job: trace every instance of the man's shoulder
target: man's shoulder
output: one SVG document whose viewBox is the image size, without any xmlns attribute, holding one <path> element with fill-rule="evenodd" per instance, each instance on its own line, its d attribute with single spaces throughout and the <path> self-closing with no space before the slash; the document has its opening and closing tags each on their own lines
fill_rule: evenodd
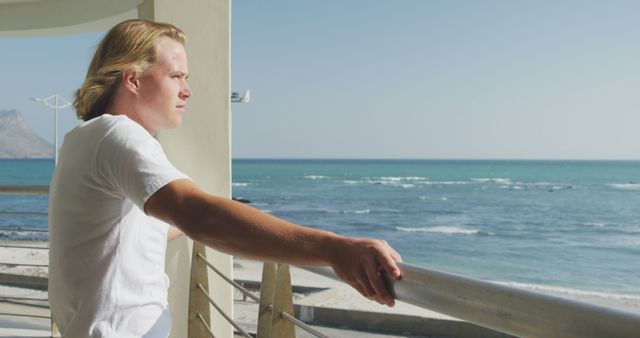
<svg viewBox="0 0 640 338">
<path fill-rule="evenodd" d="M 131 138 L 146 139 L 152 137 L 143 127 L 125 115 L 113 115 L 105 114 L 82 123 L 71 131 L 68 136 L 77 135 L 76 137 L 83 139 L 87 137 L 94 139 L 111 139 L 115 141 L 120 140 L 125 140 Z"/>
<path fill-rule="evenodd" d="M 112 130 L 136 132 L 140 132 L 145 131 L 140 125 L 132 120 L 128 117 L 124 115 L 116 115 L 104 114 L 100 116 L 83 123 L 78 128 L 82 129 L 93 130 L 103 130 L 108 131 Z"/>
</svg>

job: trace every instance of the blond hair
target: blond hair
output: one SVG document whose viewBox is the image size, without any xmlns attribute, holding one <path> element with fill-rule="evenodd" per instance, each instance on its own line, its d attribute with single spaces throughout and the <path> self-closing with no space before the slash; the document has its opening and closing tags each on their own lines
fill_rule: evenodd
<svg viewBox="0 0 640 338">
<path fill-rule="evenodd" d="M 153 22 L 145 20 L 134 19 L 121 22 L 112 28 L 101 41 L 89 66 L 85 81 L 75 94 L 74 106 L 78 118 L 86 121 L 103 114 L 110 104 L 120 81 L 122 72 L 126 70 L 132 70 L 140 74 L 144 73 L 156 59 L 156 46 L 159 38 L 166 36 L 184 45 L 186 41 L 186 36 L 180 29 L 170 24 Z"/>
</svg>

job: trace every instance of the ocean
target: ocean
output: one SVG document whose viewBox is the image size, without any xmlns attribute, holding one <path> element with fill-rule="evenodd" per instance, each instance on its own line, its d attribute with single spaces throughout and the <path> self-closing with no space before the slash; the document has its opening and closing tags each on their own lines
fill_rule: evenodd
<svg viewBox="0 0 640 338">
<path fill-rule="evenodd" d="M 246 160 L 233 160 L 233 196 L 250 200 L 252 206 L 295 223 L 336 232 L 344 235 L 385 239 L 402 255 L 404 262 L 476 278 L 542 290 L 640 300 L 640 161 L 521 161 L 447 160 Z M 51 160 L 0 160 L 0 184 L 48 184 L 53 168 Z M 47 196 L 20 196 L 0 195 L 0 211 L 46 211 Z M 24 235 L 1 229 L 11 227 L 46 228 L 46 217 L 10 214 L 0 216 L 0 237 L 17 238 Z M 44 234 L 28 235 L 42 239 Z"/>
</svg>

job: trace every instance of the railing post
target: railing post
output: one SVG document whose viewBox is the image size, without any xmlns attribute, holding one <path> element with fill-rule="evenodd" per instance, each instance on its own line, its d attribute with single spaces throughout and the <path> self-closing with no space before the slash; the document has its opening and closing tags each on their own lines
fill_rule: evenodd
<svg viewBox="0 0 640 338">
<path fill-rule="evenodd" d="M 204 260 L 197 255 L 200 254 L 206 258 L 206 249 L 204 245 L 194 240 L 193 244 L 191 264 L 191 270 L 189 290 L 188 332 L 188 338 L 209 338 L 210 334 L 207 328 L 202 321 L 204 319 L 208 326 L 211 327 L 210 318 L 210 307 L 207 298 L 203 296 L 202 291 L 198 288 L 199 283 L 204 288 L 206 292 L 209 292 L 208 273 L 207 266 Z"/>
<path fill-rule="evenodd" d="M 295 338 L 295 328 L 293 324 L 280 315 L 284 312 L 294 317 L 292 297 L 292 289 L 290 275 L 289 266 L 285 264 L 278 264 L 276 274 L 276 279 L 275 296 L 273 309 L 272 324 L 271 332 L 273 337 L 282 338 Z"/>
<path fill-rule="evenodd" d="M 51 322 L 51 337 L 61 337 L 59 330 L 56 323 L 55 322 L 52 315 Z"/>
<path fill-rule="evenodd" d="M 260 294 L 260 299 L 258 317 L 257 338 L 270 338 L 271 336 L 272 323 L 273 319 L 276 276 L 276 265 L 272 263 L 264 263 L 263 266 Z"/>
</svg>

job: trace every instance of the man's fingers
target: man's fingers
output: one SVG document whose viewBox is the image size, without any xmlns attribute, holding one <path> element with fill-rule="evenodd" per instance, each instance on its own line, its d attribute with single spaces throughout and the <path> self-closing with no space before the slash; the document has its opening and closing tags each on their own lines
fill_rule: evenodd
<svg viewBox="0 0 640 338">
<path fill-rule="evenodd" d="M 362 296 L 366 298 L 370 298 L 373 292 L 373 290 L 369 288 L 365 287 L 364 283 L 360 280 L 356 280 L 351 284 Z"/>
<path fill-rule="evenodd" d="M 390 306 L 394 306 L 394 300 L 386 286 L 383 280 L 382 272 L 379 268 L 375 267 L 374 268 L 368 267 L 366 271 L 368 277 L 368 281 L 372 287 L 375 292 L 377 296 L 375 300 L 382 304 Z"/>
<path fill-rule="evenodd" d="M 366 297 L 371 299 L 375 299 L 377 293 L 375 289 L 372 286 L 367 275 L 367 270 L 365 267 L 364 271 L 360 271 L 359 276 L 359 281 L 366 293 Z"/>
<path fill-rule="evenodd" d="M 385 269 L 391 278 L 397 279 L 401 278 L 401 273 L 400 269 L 397 265 L 396 262 L 392 256 L 391 252 L 388 250 L 384 250 L 378 253 L 378 261 L 381 267 Z M 388 244 L 384 243 L 388 246 Z"/>
<path fill-rule="evenodd" d="M 385 241 L 383 241 L 384 244 L 390 252 L 391 255 L 394 260 L 397 261 L 402 262 L 402 258 L 400 254 L 392 247 Z"/>
</svg>

